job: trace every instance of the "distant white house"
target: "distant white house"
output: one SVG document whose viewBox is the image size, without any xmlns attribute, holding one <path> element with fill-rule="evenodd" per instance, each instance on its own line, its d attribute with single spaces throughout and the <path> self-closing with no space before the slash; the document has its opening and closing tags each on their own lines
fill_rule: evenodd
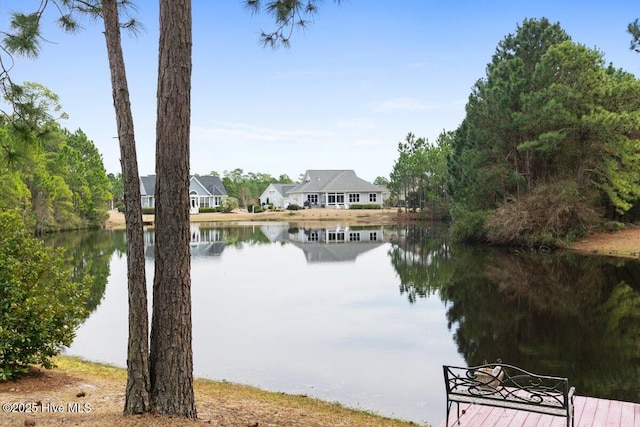
<svg viewBox="0 0 640 427">
<path fill-rule="evenodd" d="M 277 208 L 286 208 L 288 205 L 288 201 L 287 196 L 288 191 L 296 187 L 298 184 L 282 184 L 276 183 L 274 184 L 270 184 L 267 188 L 261 195 L 259 198 L 261 205 L 268 205 L 270 204 Z"/>
<path fill-rule="evenodd" d="M 198 176 L 192 175 L 190 178 L 189 192 L 191 208 L 189 213 L 198 214 L 201 207 L 211 208 L 220 206 L 222 202 L 227 196 L 226 190 L 219 176 Z M 155 208 L 156 175 L 150 175 L 140 177 L 141 202 L 143 208 Z"/>
<path fill-rule="evenodd" d="M 265 191 L 260 198 L 261 203 L 265 203 L 267 197 L 273 196 L 277 200 L 282 200 L 282 205 L 270 201 L 274 206 L 286 207 L 290 204 L 295 204 L 301 207 L 322 207 L 342 209 L 346 209 L 354 205 L 383 205 L 383 189 L 358 177 L 353 170 L 307 170 L 304 175 L 303 182 L 290 188 L 276 187 L 283 184 L 271 184 Z"/>
</svg>

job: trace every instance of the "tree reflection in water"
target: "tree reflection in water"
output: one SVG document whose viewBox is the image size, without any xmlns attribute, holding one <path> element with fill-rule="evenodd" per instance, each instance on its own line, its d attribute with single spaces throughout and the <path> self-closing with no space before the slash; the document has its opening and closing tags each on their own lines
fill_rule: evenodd
<svg viewBox="0 0 640 427">
<path fill-rule="evenodd" d="M 581 395 L 639 402 L 640 387 L 640 261 L 587 256 L 561 251 L 553 253 L 533 253 L 451 243 L 443 229 L 410 226 L 396 229 L 388 255 L 400 279 L 400 291 L 412 302 L 436 293 L 447 306 L 448 325 L 453 331 L 459 351 L 470 366 L 499 359 L 534 372 L 567 377 Z"/>
<path fill-rule="evenodd" d="M 43 240 L 46 245 L 56 248 L 64 248 L 66 261 L 73 269 L 74 280 L 78 280 L 83 277 L 90 276 L 92 280 L 91 290 L 86 302 L 87 316 L 97 308 L 103 297 L 110 272 L 110 262 L 112 254 L 116 253 L 121 257 L 126 256 L 126 244 L 123 231 L 105 232 L 101 230 L 84 230 L 79 232 L 52 233 L 43 236 Z"/>
</svg>

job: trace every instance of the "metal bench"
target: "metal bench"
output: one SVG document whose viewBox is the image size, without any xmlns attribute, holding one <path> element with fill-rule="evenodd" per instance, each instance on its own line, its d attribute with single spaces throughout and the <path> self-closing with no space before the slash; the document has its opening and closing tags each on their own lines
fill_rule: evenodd
<svg viewBox="0 0 640 427">
<path fill-rule="evenodd" d="M 499 363 L 470 367 L 443 366 L 447 400 L 447 426 L 449 426 L 449 415 L 453 402 L 457 404 L 458 425 L 460 422 L 460 403 L 478 404 L 566 417 L 567 427 L 574 426 L 574 405 L 573 400 L 575 388 L 569 386 L 567 378 L 556 377 L 533 374 L 515 366 Z"/>
</svg>

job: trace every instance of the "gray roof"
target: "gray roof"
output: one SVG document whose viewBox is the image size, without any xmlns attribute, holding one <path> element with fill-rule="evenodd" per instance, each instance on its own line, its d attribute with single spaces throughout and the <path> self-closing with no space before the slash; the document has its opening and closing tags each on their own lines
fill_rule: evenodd
<svg viewBox="0 0 640 427">
<path fill-rule="evenodd" d="M 219 176 L 208 175 L 206 176 L 197 176 L 196 178 L 206 189 L 211 195 L 223 196 L 227 196 L 227 192 Z"/>
<path fill-rule="evenodd" d="M 196 176 L 196 178 L 205 188 L 211 195 L 218 196 L 227 196 L 226 190 L 219 176 L 208 176 Z M 148 196 L 155 195 L 156 185 L 156 175 L 140 176 L 140 190 L 142 196 Z M 191 174 L 190 179 L 194 176 Z"/>
<path fill-rule="evenodd" d="M 379 192 L 382 190 L 377 186 L 356 176 L 354 170 L 306 170 L 304 181 L 293 189 L 289 190 L 289 194 L 296 193 L 344 192 Z"/>
<path fill-rule="evenodd" d="M 297 184 L 284 184 L 274 183 L 273 186 L 281 195 L 285 195 L 292 189 L 299 185 Z"/>
<path fill-rule="evenodd" d="M 140 176 L 140 190 L 142 196 L 151 196 L 155 195 L 156 175 L 151 175 L 147 176 Z"/>
</svg>

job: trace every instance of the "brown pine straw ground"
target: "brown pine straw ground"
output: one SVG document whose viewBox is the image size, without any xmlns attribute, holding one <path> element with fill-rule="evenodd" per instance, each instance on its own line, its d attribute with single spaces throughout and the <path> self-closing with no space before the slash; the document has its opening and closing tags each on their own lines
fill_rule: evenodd
<svg viewBox="0 0 640 427">
<path fill-rule="evenodd" d="M 196 379 L 194 383 L 198 419 L 194 421 L 176 417 L 150 415 L 122 416 L 125 395 L 126 373 L 124 369 L 86 362 L 76 358 L 63 357 L 56 360 L 59 368 L 52 370 L 33 368 L 29 375 L 16 381 L 0 382 L 0 401 L 2 408 L 0 415 L 0 426 L 60 426 L 107 427 L 128 426 L 151 427 L 197 426 L 280 427 L 372 426 L 407 427 L 417 424 L 377 416 L 371 413 L 349 409 L 337 404 L 303 396 L 263 391 L 255 388 L 224 382 Z"/>
<path fill-rule="evenodd" d="M 569 245 L 570 249 L 590 254 L 640 259 L 640 226 L 636 225 L 632 225 L 618 231 L 607 233 L 599 233 L 588 236 Z"/>
<path fill-rule="evenodd" d="M 57 360 L 58 368 L 53 370 L 33 368 L 30 374 L 15 381 L 0 382 L 0 402 L 3 406 L 0 415 L 0 426 L 48 426 L 117 427 L 122 426 L 157 427 L 190 426 L 246 427 L 341 427 L 362 426 L 409 427 L 417 424 L 377 416 L 371 413 L 352 410 L 335 403 L 325 402 L 314 398 L 263 391 L 255 388 L 223 382 L 198 380 L 194 383 L 198 420 L 190 421 L 179 418 L 153 415 L 122 416 L 126 378 L 125 370 L 103 365 L 85 362 L 75 358 L 62 357 Z M 364 224 L 389 224 L 410 219 L 398 214 L 397 210 L 363 211 L 312 209 L 307 211 L 253 214 L 238 212 L 227 214 L 201 214 L 192 216 L 192 222 L 224 221 L 287 221 L 308 224 L 320 224 L 325 221 L 339 222 L 345 225 Z M 586 253 L 638 258 L 640 253 L 640 227 L 630 227 L 617 232 L 593 235 L 568 245 L 570 249 Z M 105 228 L 124 228 L 124 216 L 113 211 Z M 152 221 L 153 217 L 145 217 L 146 221 Z"/>
</svg>

